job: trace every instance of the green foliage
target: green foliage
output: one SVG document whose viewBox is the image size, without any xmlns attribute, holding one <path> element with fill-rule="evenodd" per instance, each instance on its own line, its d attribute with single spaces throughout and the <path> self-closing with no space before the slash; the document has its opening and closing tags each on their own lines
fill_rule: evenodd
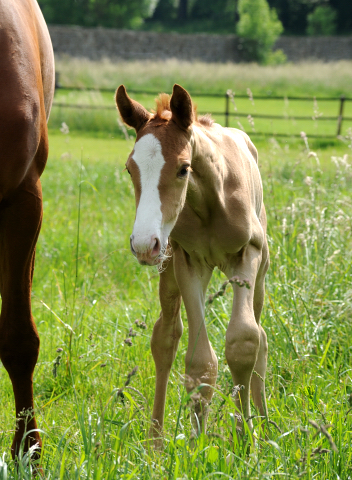
<svg viewBox="0 0 352 480">
<path fill-rule="evenodd" d="M 283 29 L 282 25 L 278 18 L 275 9 L 270 9 L 266 0 L 239 0 L 238 5 L 238 11 L 240 18 L 236 30 L 242 41 L 242 45 L 248 60 L 257 61 L 261 63 L 266 63 L 269 61 L 272 48 L 279 35 L 282 33 Z"/>
<path fill-rule="evenodd" d="M 277 49 L 277 50 L 269 52 L 265 63 L 268 65 L 281 65 L 286 63 L 287 61 L 287 57 L 283 50 L 281 49 Z"/>
<path fill-rule="evenodd" d="M 307 14 L 312 10 L 311 0 L 268 0 L 270 7 L 275 8 L 282 23 L 286 34 L 304 35 L 306 30 Z"/>
<path fill-rule="evenodd" d="M 352 2 L 349 0 L 330 0 L 329 4 L 336 10 L 338 15 L 337 18 L 337 31 L 341 34 L 351 34 L 352 30 Z"/>
<path fill-rule="evenodd" d="M 307 28 L 307 35 L 334 35 L 336 32 L 336 25 L 337 13 L 331 6 L 327 5 L 321 5 L 316 7 L 314 11 L 308 15 L 307 19 L 308 23 Z"/>
<path fill-rule="evenodd" d="M 269 5 L 276 9 L 280 20 L 283 25 L 285 34 L 290 35 L 305 35 L 307 32 L 308 15 L 312 13 L 317 6 L 324 5 L 330 9 L 334 9 L 337 14 L 336 19 L 336 31 L 340 34 L 345 34 L 350 35 L 352 31 L 352 4 L 351 0 L 268 0 Z M 317 32 L 317 34 L 326 34 L 324 33 Z"/>
<path fill-rule="evenodd" d="M 230 0 L 214 0 L 211 2 L 204 2 L 204 0 L 195 0 L 194 4 L 191 10 L 191 17 L 194 19 L 204 19 L 210 17 L 216 21 L 222 20 L 228 21 L 228 20 L 232 21 L 234 27 L 234 21 L 236 10 L 236 3 Z"/>
<path fill-rule="evenodd" d="M 176 17 L 176 8 L 175 1 L 173 0 L 159 0 L 153 14 L 153 20 L 162 20 L 160 21 L 174 20 Z"/>
<path fill-rule="evenodd" d="M 203 0 L 182 0 L 182 4 L 180 0 L 159 0 L 152 17 L 146 21 L 142 28 L 144 29 L 169 32 L 170 30 L 182 33 L 192 33 L 201 32 L 226 34 L 234 32 L 236 17 L 236 3 L 232 0 L 214 0 L 210 3 Z"/>
<path fill-rule="evenodd" d="M 183 0 L 184 9 L 180 9 L 180 0 L 59 0 L 38 0 L 47 22 L 51 24 L 66 24 L 88 26 L 99 26 L 113 28 L 143 29 L 168 32 L 171 30 L 183 33 L 201 32 L 214 33 L 233 33 L 238 16 L 236 9 L 237 0 L 215 0 L 211 1 L 197 0 Z M 312 10 L 313 4 L 312 0 L 268 0 L 269 6 L 275 8 L 282 23 L 286 34 L 305 34 L 307 26 L 307 16 Z M 352 24 L 352 2 L 348 0 L 330 0 L 330 4 L 337 13 L 337 26 L 339 32 L 351 33 Z"/>
<path fill-rule="evenodd" d="M 112 2 L 108 0 L 39 0 L 39 5 L 48 24 L 69 24 L 85 26 L 98 26 L 116 28 L 135 28 L 141 25 L 144 19 L 152 14 L 155 6 L 155 0 L 126 0 L 115 0 Z"/>
</svg>

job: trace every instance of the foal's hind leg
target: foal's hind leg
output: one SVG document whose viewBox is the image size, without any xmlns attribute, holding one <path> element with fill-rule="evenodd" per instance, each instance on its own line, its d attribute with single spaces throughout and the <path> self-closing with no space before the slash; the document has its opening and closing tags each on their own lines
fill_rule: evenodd
<svg viewBox="0 0 352 480">
<path fill-rule="evenodd" d="M 159 293 L 161 306 L 161 311 L 160 316 L 154 326 L 151 341 L 151 347 L 156 369 L 156 383 L 155 394 L 152 418 L 153 424 L 150 431 L 151 436 L 155 438 L 155 447 L 161 447 L 162 443 L 162 431 L 164 420 L 164 415 L 167 386 L 171 367 L 176 355 L 179 341 L 183 328 L 180 314 L 181 296 L 178 286 L 175 279 L 173 267 L 173 259 L 169 259 L 166 268 L 160 275 Z"/>
<path fill-rule="evenodd" d="M 239 386 L 239 390 L 235 397 L 235 401 L 236 405 L 242 413 L 245 420 L 249 418 L 250 414 L 250 384 L 253 370 L 257 362 L 259 352 L 260 354 L 261 363 L 265 354 L 265 343 L 262 343 L 262 351 L 261 348 L 261 328 L 258 324 L 254 310 L 254 300 L 256 279 L 262 260 L 262 255 L 261 250 L 250 244 L 244 248 L 241 258 L 237 260 L 235 265 L 225 273 L 229 276 L 236 275 L 242 279 L 248 279 L 250 283 L 250 289 L 233 284 L 234 297 L 233 302 L 233 308 L 230 322 L 226 334 L 226 342 L 225 353 L 235 386 Z M 265 374 L 265 365 L 261 372 Z M 261 389 L 261 393 L 265 394 L 264 389 Z M 251 420 L 248 425 L 251 427 Z"/>
<path fill-rule="evenodd" d="M 0 320 L 0 357 L 10 377 L 14 390 L 18 427 L 15 434 L 12 446 L 12 456 L 17 455 L 24 432 L 38 428 L 33 413 L 33 390 L 32 383 L 33 373 L 39 353 L 39 337 L 31 313 L 31 291 L 34 263 L 35 247 L 40 229 L 42 217 L 42 198 L 40 180 L 36 184 L 22 185 L 10 199 L 0 203 L 0 291 L 2 299 L 2 304 Z M 36 443 L 41 444 L 39 432 L 33 432 L 26 437 L 25 450 Z M 29 412 L 28 420 L 23 417 L 23 411 Z"/>
<path fill-rule="evenodd" d="M 255 405 L 259 410 L 261 416 L 267 416 L 267 410 L 265 392 L 265 379 L 267 363 L 267 355 L 268 349 L 266 333 L 260 324 L 260 317 L 264 302 L 265 286 L 265 275 L 269 266 L 269 254 L 266 240 L 263 248 L 261 265 L 257 276 L 254 294 L 254 313 L 256 321 L 259 326 L 260 336 L 260 344 L 257 359 L 251 381 L 251 386 L 253 401 Z"/>
<path fill-rule="evenodd" d="M 189 335 L 188 346 L 186 356 L 186 388 L 188 392 L 192 391 L 195 387 L 201 383 L 208 384 L 209 387 L 203 386 L 193 400 L 194 404 L 192 410 L 192 422 L 195 432 L 205 432 L 208 414 L 208 406 L 213 395 L 213 388 L 216 383 L 218 368 L 218 363 L 217 358 L 208 339 L 205 322 L 205 298 L 206 290 L 213 271 L 205 267 L 196 266 L 192 265 L 186 253 L 180 247 L 175 250 L 175 272 L 187 313 Z"/>
</svg>

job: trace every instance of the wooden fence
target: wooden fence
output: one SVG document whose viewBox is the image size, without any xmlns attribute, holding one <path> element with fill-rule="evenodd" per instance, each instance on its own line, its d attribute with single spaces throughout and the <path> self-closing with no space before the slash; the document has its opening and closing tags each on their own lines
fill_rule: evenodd
<svg viewBox="0 0 352 480">
<path fill-rule="evenodd" d="M 231 118 L 239 119 L 242 117 L 249 119 L 281 120 L 283 121 L 291 119 L 305 121 L 315 119 L 311 116 L 305 116 L 295 115 L 291 117 L 287 115 L 272 115 L 268 114 L 239 112 L 235 111 L 235 99 L 248 99 L 249 95 L 234 95 L 232 91 L 228 90 L 225 94 L 208 93 L 192 93 L 193 97 L 224 98 L 224 111 L 203 112 L 199 112 L 200 114 L 209 113 L 215 116 L 222 116 L 224 119 L 224 126 L 230 126 Z M 335 122 L 335 133 L 327 134 L 310 134 L 309 137 L 322 138 L 335 138 L 341 135 L 343 122 L 345 121 L 352 122 L 352 117 L 344 116 L 344 109 L 346 102 L 352 101 L 352 98 L 340 97 L 300 97 L 296 96 L 284 97 L 267 95 L 269 96 L 255 96 L 255 100 L 267 101 L 271 100 L 311 102 L 336 102 L 336 116 L 327 116 L 320 114 L 318 122 L 325 121 Z M 104 110 L 114 110 L 117 108 L 113 105 L 88 105 L 64 103 L 54 101 L 53 106 L 62 108 L 79 109 Z M 72 86 L 64 86 L 57 84 L 55 90 L 80 91 L 95 91 L 113 93 L 114 89 L 104 88 L 95 89 Z M 129 89 L 129 93 L 157 96 L 157 92 L 146 91 Z M 277 136 L 285 137 L 298 136 L 300 132 L 295 134 L 289 133 L 276 133 Z M 251 135 L 268 135 L 271 133 L 252 130 Z"/>
</svg>

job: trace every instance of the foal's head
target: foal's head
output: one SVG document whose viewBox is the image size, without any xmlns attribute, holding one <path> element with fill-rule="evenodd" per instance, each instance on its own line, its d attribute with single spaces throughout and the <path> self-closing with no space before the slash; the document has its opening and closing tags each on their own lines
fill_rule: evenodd
<svg viewBox="0 0 352 480">
<path fill-rule="evenodd" d="M 168 244 L 168 238 L 184 205 L 191 166 L 191 149 L 190 145 L 191 127 L 194 117 L 194 112 L 191 99 L 188 93 L 178 85 L 174 85 L 172 97 L 162 94 L 157 101 L 157 110 L 153 114 L 149 112 L 141 105 L 129 97 L 123 84 L 116 91 L 116 102 L 122 118 L 126 124 L 134 128 L 137 134 L 135 145 L 126 163 L 126 168 L 131 176 L 135 191 L 136 207 L 136 216 L 132 234 L 130 238 L 131 251 L 142 265 L 155 265 L 161 263 L 165 257 Z"/>
</svg>

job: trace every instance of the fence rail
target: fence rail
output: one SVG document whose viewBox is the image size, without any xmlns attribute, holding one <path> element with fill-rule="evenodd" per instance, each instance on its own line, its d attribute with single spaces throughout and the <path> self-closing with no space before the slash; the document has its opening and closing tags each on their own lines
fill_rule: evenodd
<svg viewBox="0 0 352 480">
<path fill-rule="evenodd" d="M 335 138 L 341 135 L 343 121 L 352 121 L 352 117 L 344 116 L 344 106 L 347 101 L 352 101 L 352 98 L 348 98 L 344 96 L 336 97 L 326 97 L 272 96 L 271 95 L 265 96 L 260 95 L 255 97 L 256 100 L 306 101 L 329 102 L 338 102 L 337 116 L 321 116 L 314 118 L 314 116 L 288 115 L 276 115 L 238 112 L 231 108 L 231 103 L 236 99 L 248 99 L 250 95 L 234 95 L 230 89 L 225 94 L 215 93 L 200 93 L 194 92 L 190 94 L 194 97 L 224 98 L 225 102 L 225 109 L 221 112 L 199 112 L 200 114 L 209 113 L 213 115 L 223 116 L 225 120 L 225 127 L 229 126 L 231 117 L 260 119 L 275 120 L 295 120 L 304 121 L 318 119 L 321 121 L 332 121 L 336 122 L 336 135 L 315 135 L 310 134 L 311 137 L 320 138 Z M 53 106 L 61 108 L 97 110 L 116 110 L 116 106 L 100 105 L 93 105 L 71 104 L 54 101 Z M 56 83 L 56 90 L 79 91 L 95 91 L 109 93 L 115 92 L 115 89 L 107 88 L 96 88 L 62 85 Z M 158 92 L 149 91 L 134 89 L 129 89 L 129 93 L 157 96 Z M 296 135 L 281 133 L 276 133 L 275 136 L 286 137 L 291 137 Z M 268 132 L 261 132 L 253 131 L 250 135 L 268 135 Z M 297 132 L 296 136 L 300 135 Z"/>
</svg>

